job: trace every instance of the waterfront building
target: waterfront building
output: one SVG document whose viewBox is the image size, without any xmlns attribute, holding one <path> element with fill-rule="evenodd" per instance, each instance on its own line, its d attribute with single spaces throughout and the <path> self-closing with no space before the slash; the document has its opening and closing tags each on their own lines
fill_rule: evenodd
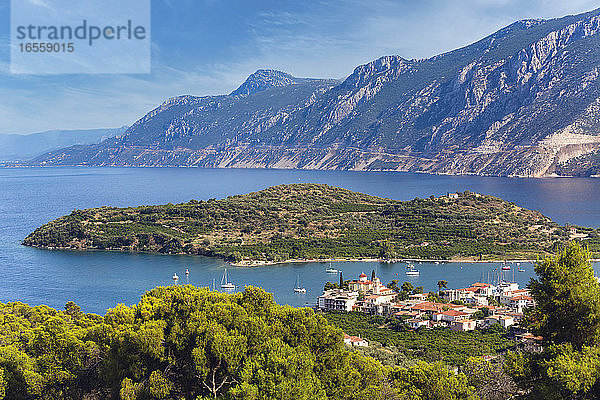
<svg viewBox="0 0 600 400">
<path fill-rule="evenodd" d="M 322 295 L 317 298 L 317 304 L 319 309 L 326 311 L 345 311 L 347 312 L 352 311 L 354 306 L 358 299 L 359 293 L 346 291 L 342 289 L 334 289 L 325 291 Z"/>
</svg>

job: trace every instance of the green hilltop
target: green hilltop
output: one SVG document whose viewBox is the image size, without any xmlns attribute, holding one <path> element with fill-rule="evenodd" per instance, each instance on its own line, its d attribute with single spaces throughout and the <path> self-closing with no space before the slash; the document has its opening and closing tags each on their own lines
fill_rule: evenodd
<svg viewBox="0 0 600 400">
<path fill-rule="evenodd" d="M 530 259 L 553 252 L 574 236 L 570 228 L 560 226 L 537 211 L 528 210 L 495 197 L 467 192 L 459 193 L 457 198 L 442 197 L 401 201 L 372 196 L 326 185 L 305 183 L 274 186 L 258 192 L 205 201 L 192 200 L 186 203 L 122 208 L 104 207 L 75 211 L 39 227 L 24 240 L 23 245 L 56 249 L 94 249 L 213 256 L 240 263 L 277 262 L 294 259 L 362 258 L 477 259 L 487 260 L 511 258 Z M 592 252 L 598 252 L 600 242 L 598 230 L 576 227 L 576 236 L 585 241 Z"/>
</svg>

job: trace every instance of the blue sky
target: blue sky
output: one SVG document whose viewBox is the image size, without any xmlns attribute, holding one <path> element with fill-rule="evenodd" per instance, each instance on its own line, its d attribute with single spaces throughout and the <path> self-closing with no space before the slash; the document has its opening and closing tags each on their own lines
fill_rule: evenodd
<svg viewBox="0 0 600 400">
<path fill-rule="evenodd" d="M 425 58 L 469 44 L 517 20 L 527 18 L 553 18 L 587 11 L 600 7 L 600 1 L 574 0 L 423 0 L 278 1 L 262 0 L 152 0 L 152 73 L 147 75 L 67 75 L 45 76 L 9 74 L 9 40 L 10 0 L 0 0 L 0 133 L 27 133 L 53 129 L 77 129 L 115 127 L 132 123 L 148 111 L 170 97 L 182 94 L 205 95 L 230 93 L 250 74 L 261 67 L 279 69 L 300 77 L 345 77 L 358 65 L 387 54 L 395 54 L 408 58 Z"/>
</svg>

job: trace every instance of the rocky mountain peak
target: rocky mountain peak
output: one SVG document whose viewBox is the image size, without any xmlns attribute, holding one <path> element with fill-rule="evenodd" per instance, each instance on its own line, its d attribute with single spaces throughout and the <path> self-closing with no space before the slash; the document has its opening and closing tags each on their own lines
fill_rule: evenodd
<svg viewBox="0 0 600 400">
<path fill-rule="evenodd" d="M 357 87 L 362 85 L 374 77 L 380 75 L 392 75 L 396 76 L 404 72 L 409 69 L 413 62 L 407 60 L 399 56 L 393 55 L 386 55 L 366 64 L 356 67 L 353 73 L 345 80 L 344 84 Z"/>
<path fill-rule="evenodd" d="M 259 69 L 248 77 L 244 83 L 230 94 L 233 95 L 245 96 L 268 89 L 274 87 L 278 87 L 290 85 L 298 82 L 300 80 L 287 73 L 281 71 L 269 69 Z"/>
</svg>

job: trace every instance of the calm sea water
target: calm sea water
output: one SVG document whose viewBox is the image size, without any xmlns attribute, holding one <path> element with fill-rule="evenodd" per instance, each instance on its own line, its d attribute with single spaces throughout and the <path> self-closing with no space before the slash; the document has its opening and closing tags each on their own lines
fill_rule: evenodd
<svg viewBox="0 0 600 400">
<path fill-rule="evenodd" d="M 220 198 L 225 196 L 259 190 L 276 184 L 300 182 L 325 183 L 371 194 L 403 200 L 465 190 L 498 196 L 522 206 L 540 211 L 558 222 L 600 227 L 600 179 L 515 179 L 465 176 L 461 177 L 400 173 L 380 173 L 325 171 L 129 168 L 36 168 L 32 169 L 0 169 L 0 302 L 21 300 L 32 305 L 44 304 L 61 309 L 67 301 L 73 300 L 88 312 L 102 313 L 119 303 L 132 304 L 137 302 L 143 292 L 156 286 L 173 284 L 171 277 L 176 272 L 181 278 L 179 282 L 211 287 L 214 279 L 218 286 L 225 267 L 231 279 L 237 286 L 252 285 L 259 286 L 273 293 L 277 302 L 297 306 L 313 303 L 327 280 L 337 281 L 337 275 L 325 273 L 326 263 L 310 263 L 244 268 L 231 267 L 219 260 L 202 257 L 99 252 L 50 251 L 28 248 L 20 245 L 21 240 L 39 225 L 77 209 L 106 205 L 115 206 L 174 203 L 198 199 Z M 416 265 L 422 274 L 418 277 L 406 277 L 404 264 L 386 264 L 359 262 L 333 263 L 348 279 L 375 269 L 384 282 L 397 278 L 432 291 L 440 279 L 448 280 L 450 287 L 460 287 L 476 281 L 498 266 L 489 264 L 456 263 Z M 514 279 L 523 285 L 532 277 L 533 265 L 521 263 L 522 272 L 514 272 Z M 307 289 L 307 294 L 294 294 L 292 290 L 297 278 Z M 185 267 L 191 270 L 188 278 L 184 275 Z"/>
</svg>

